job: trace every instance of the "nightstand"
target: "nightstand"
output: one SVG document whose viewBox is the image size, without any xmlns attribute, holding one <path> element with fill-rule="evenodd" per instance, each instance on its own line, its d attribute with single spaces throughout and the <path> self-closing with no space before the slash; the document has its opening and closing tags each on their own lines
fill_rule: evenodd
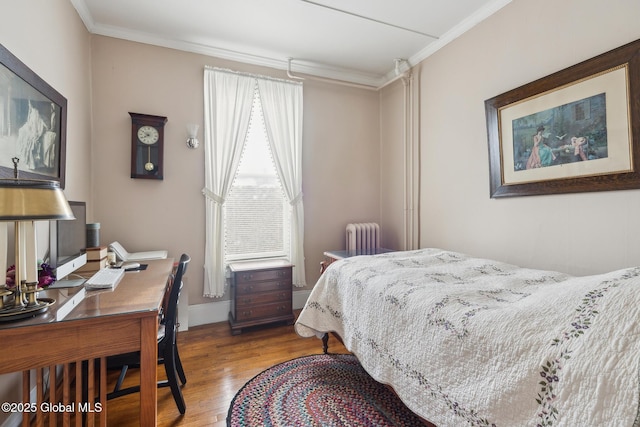
<svg viewBox="0 0 640 427">
<path fill-rule="evenodd" d="M 341 250 L 325 251 L 324 254 L 326 260 L 321 262 L 321 268 L 320 273 L 322 274 L 330 264 L 338 260 L 355 256 L 368 255 L 374 255 L 391 252 L 395 251 L 391 249 L 381 248 L 374 248 L 372 249 L 350 250 Z"/>
<path fill-rule="evenodd" d="M 231 307 L 229 315 L 229 322 L 232 334 L 236 335 L 241 333 L 243 328 L 252 326 L 282 322 L 293 325 L 294 317 L 292 309 L 292 264 L 285 260 L 270 260 L 266 261 L 236 262 L 229 265 L 230 275 L 230 285 Z"/>
</svg>

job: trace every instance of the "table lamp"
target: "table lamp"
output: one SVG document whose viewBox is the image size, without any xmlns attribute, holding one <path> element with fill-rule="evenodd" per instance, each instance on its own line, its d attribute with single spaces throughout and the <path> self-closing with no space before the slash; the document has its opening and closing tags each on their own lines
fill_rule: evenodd
<svg viewBox="0 0 640 427">
<path fill-rule="evenodd" d="M 17 178 L 17 159 L 14 159 L 14 178 L 0 179 L 0 277 L 5 278 L 7 251 L 7 222 L 15 222 L 15 288 L 11 289 L 7 288 L 3 279 L 0 285 L 0 316 L 7 316 L 18 315 L 39 309 L 41 304 L 37 298 L 38 273 L 36 235 L 34 222 L 38 220 L 66 220 L 75 219 L 71 209 L 57 181 Z"/>
</svg>

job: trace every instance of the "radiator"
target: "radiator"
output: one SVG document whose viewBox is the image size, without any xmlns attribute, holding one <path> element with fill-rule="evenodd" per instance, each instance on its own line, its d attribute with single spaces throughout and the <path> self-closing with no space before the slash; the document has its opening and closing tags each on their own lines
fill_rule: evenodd
<svg viewBox="0 0 640 427">
<path fill-rule="evenodd" d="M 366 250 L 378 248 L 380 247 L 380 226 L 376 223 L 351 223 L 346 226 L 346 250 Z"/>
</svg>

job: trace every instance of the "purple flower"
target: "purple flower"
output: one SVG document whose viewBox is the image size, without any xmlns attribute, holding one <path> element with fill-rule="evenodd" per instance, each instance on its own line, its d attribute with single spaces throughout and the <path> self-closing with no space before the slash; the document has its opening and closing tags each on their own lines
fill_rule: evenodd
<svg viewBox="0 0 640 427">
<path fill-rule="evenodd" d="M 43 262 L 39 267 L 38 272 L 38 287 L 43 288 L 48 286 L 54 283 L 56 279 L 55 275 L 51 266 Z M 7 270 L 5 282 L 8 288 L 15 288 L 15 265 L 11 265 Z"/>
</svg>

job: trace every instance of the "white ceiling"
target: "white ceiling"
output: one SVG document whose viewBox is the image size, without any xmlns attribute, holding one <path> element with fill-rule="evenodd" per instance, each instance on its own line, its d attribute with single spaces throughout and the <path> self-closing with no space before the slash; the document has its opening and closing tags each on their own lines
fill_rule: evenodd
<svg viewBox="0 0 640 427">
<path fill-rule="evenodd" d="M 394 77 L 395 59 L 405 59 L 410 64 L 416 64 L 513 0 L 70 0 L 91 33 L 124 39 L 280 69 L 290 68 L 293 74 L 307 74 L 379 87 Z"/>
</svg>

